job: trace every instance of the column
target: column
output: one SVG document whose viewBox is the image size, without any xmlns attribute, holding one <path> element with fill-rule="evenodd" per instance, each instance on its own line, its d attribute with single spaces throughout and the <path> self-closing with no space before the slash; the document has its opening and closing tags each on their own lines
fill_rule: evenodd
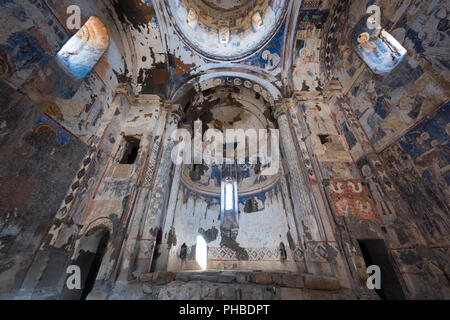
<svg viewBox="0 0 450 320">
<path fill-rule="evenodd" d="M 173 225 L 176 208 L 178 193 L 180 185 L 181 175 L 183 164 L 175 166 L 174 174 L 172 180 L 172 185 L 168 204 L 165 218 L 162 227 L 162 240 L 158 250 L 160 254 L 156 263 L 156 271 L 167 271 L 167 266 L 170 252 L 172 244 L 171 244 L 170 240 L 174 234 L 174 230 Z"/>
<path fill-rule="evenodd" d="M 277 121 L 279 126 L 283 152 L 289 171 L 289 178 L 291 193 L 295 216 L 298 223 L 298 227 L 305 250 L 304 255 L 308 272 L 313 273 L 321 273 L 321 268 L 315 265 L 314 262 L 308 261 L 308 247 L 310 243 L 322 241 L 321 233 L 321 229 L 317 223 L 321 223 L 316 219 L 311 197 L 306 180 L 307 179 L 302 169 L 302 163 L 299 158 L 295 142 L 292 135 L 288 118 L 287 110 L 295 105 L 295 101 L 291 99 L 287 99 L 275 106 L 274 116 Z"/>
<path fill-rule="evenodd" d="M 182 113 L 179 106 L 169 105 L 166 107 L 171 111 L 165 133 L 162 154 L 159 163 L 156 165 L 154 179 L 151 191 L 151 197 L 145 210 L 143 219 L 143 223 L 141 227 L 141 235 L 139 238 L 139 248 L 136 263 L 135 276 L 149 272 L 151 268 L 154 253 L 157 243 L 158 237 L 162 237 L 162 227 L 163 215 L 166 211 L 166 204 L 168 199 L 170 187 L 170 175 L 173 163 L 171 157 L 175 142 L 171 137 L 172 133 L 178 128 L 178 124 L 181 119 Z"/>
<path fill-rule="evenodd" d="M 122 251 L 120 256 L 118 281 L 128 281 L 133 279 L 133 262 L 135 261 L 139 247 L 139 242 L 138 242 L 141 232 L 144 214 L 147 210 L 149 203 L 151 199 L 153 182 L 155 174 L 155 168 L 158 162 L 165 128 L 166 126 L 168 113 L 166 109 L 161 106 L 158 125 L 153 132 L 149 146 L 146 165 L 144 173 L 139 184 L 139 189 L 136 195 L 135 205 L 131 214 L 127 237 L 122 246 Z"/>
</svg>

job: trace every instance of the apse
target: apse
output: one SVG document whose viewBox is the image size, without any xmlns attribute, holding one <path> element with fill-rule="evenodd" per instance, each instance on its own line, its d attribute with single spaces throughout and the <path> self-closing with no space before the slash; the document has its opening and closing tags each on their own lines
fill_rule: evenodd
<svg viewBox="0 0 450 320">
<path fill-rule="evenodd" d="M 274 125 L 271 115 L 271 105 L 262 96 L 247 88 L 232 86 L 216 86 L 195 94 L 185 106 L 181 127 L 186 128 L 194 134 L 199 131 L 202 136 L 210 130 L 214 130 L 223 134 L 223 164 L 194 163 L 182 165 L 180 176 L 180 188 L 176 197 L 177 202 L 172 226 L 177 234 L 177 244 L 172 246 L 168 255 L 168 269 L 175 271 L 200 270 L 250 270 L 254 268 L 269 270 L 295 270 L 293 262 L 284 263 L 280 260 L 279 251 L 280 242 L 287 242 L 288 224 L 285 220 L 279 170 L 274 174 L 267 174 L 270 163 L 264 164 L 264 160 L 255 162 L 249 160 L 256 156 L 252 147 L 256 144 L 263 150 L 262 144 L 272 144 L 272 136 L 255 142 L 247 135 L 243 144 L 228 138 L 226 131 L 232 129 L 245 131 L 252 129 L 269 131 Z M 227 163 L 229 146 L 233 149 L 236 157 L 234 163 Z M 180 256 L 182 245 L 186 245 L 187 257 Z M 239 154 L 245 154 L 245 163 L 239 163 Z M 258 230 L 268 236 L 250 236 Z M 205 262 L 205 245 L 199 237 L 207 242 L 207 262 Z M 276 222 L 270 221 L 275 216 Z M 194 141 L 193 150 L 197 147 Z M 208 143 L 204 139 L 203 146 Z M 196 260 L 188 258 L 196 256 Z"/>
</svg>

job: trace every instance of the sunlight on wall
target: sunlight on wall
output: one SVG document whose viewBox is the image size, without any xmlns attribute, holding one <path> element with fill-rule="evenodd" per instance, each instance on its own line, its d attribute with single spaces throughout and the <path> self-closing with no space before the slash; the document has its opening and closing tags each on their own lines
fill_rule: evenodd
<svg viewBox="0 0 450 320">
<path fill-rule="evenodd" d="M 198 237 L 197 235 L 196 255 L 196 260 L 202 269 L 202 270 L 206 270 L 207 268 L 207 261 L 208 249 L 207 244 L 203 237 L 199 235 Z"/>
</svg>

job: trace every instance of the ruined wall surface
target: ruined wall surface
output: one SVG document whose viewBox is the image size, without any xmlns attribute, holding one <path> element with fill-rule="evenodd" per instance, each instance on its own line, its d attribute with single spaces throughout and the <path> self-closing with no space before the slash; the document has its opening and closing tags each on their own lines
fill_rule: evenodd
<svg viewBox="0 0 450 320">
<path fill-rule="evenodd" d="M 119 74 L 119 79 L 123 82 L 129 83 L 133 88 L 135 94 L 155 94 L 164 95 L 165 91 L 170 85 L 169 81 L 168 62 L 165 41 L 168 41 L 162 38 L 160 31 L 163 25 L 158 19 L 152 0 L 119 0 L 113 2 L 110 10 L 110 14 L 117 17 L 124 29 L 122 36 L 123 41 L 131 44 L 128 49 L 128 53 L 125 62 L 125 68 Z"/>
<path fill-rule="evenodd" d="M 113 95 L 118 83 L 117 75 L 123 67 L 121 51 L 123 47 L 117 27 L 100 2 L 42 1 L 3 1 L 0 5 L 0 24 L 3 30 L 0 36 L 0 93 L 2 98 L 1 123 L 1 173 L 0 182 L 1 232 L 0 236 L 1 258 L 1 276 L 0 293 L 7 293 L 20 288 L 36 250 L 49 231 L 59 206 L 63 203 L 62 209 L 71 203 L 79 188 L 87 166 L 94 161 L 98 167 L 105 164 L 100 153 L 93 153 L 102 137 L 97 136 L 105 127 L 100 125 L 111 118 Z M 56 55 L 69 38 L 79 30 L 68 30 L 66 23 L 68 6 L 73 4 L 80 5 L 83 24 L 91 16 L 97 15 L 108 27 L 107 31 L 111 38 L 110 47 L 91 73 L 80 83 L 65 72 L 57 62 Z M 61 246 L 64 253 L 67 242 L 63 242 Z M 49 275 L 55 270 L 46 269 Z M 75 223 L 80 222 L 77 216 Z"/>
<path fill-rule="evenodd" d="M 379 1 L 383 13 L 382 26 L 394 36 L 408 51 L 407 56 L 401 64 L 388 75 L 384 77 L 376 77 L 357 55 L 353 48 L 352 39 L 355 24 L 359 22 L 368 6 L 367 1 L 352 2 L 345 12 L 337 31 L 343 34 L 334 56 L 335 68 L 335 73 L 344 88 L 348 102 L 351 106 L 370 142 L 377 152 L 384 150 L 427 116 L 445 103 L 448 97 L 450 87 L 448 82 L 449 70 L 447 55 L 449 47 L 449 39 L 446 32 L 448 20 L 448 1 L 436 1 L 431 4 L 427 1 Z M 357 160 L 362 156 L 351 144 L 352 153 Z"/>
<path fill-rule="evenodd" d="M 0 116 L 1 129 L 0 150 L 0 287 L 0 293 L 5 293 L 20 285 L 32 259 L 34 253 L 45 236 L 63 198 L 86 150 L 86 145 L 66 131 L 50 118 L 38 110 L 30 100 L 0 80 L 0 94 L 2 105 Z"/>
<path fill-rule="evenodd" d="M 268 190 L 248 196 L 257 201 L 259 207 L 252 212 L 245 208 L 245 204 L 248 198 L 239 198 L 239 229 L 237 238 L 234 240 L 221 233 L 220 198 L 201 194 L 182 185 L 178 193 L 175 215 L 173 226 L 174 232 L 169 260 L 168 270 L 176 271 L 187 270 L 199 270 L 200 268 L 196 260 L 197 235 L 201 235 L 208 244 L 208 270 L 281 270 L 298 271 L 297 263 L 299 258 L 297 250 L 299 246 L 298 239 L 294 239 L 290 233 L 288 219 L 284 207 L 284 202 L 281 188 L 279 184 Z M 284 243 L 287 253 L 287 260 L 281 263 L 280 243 Z M 184 244 L 188 250 L 185 258 L 180 257 L 181 249 Z"/>
<path fill-rule="evenodd" d="M 336 40 L 330 46 L 333 67 L 332 71 L 342 86 L 342 91 L 329 99 L 329 106 L 341 135 L 344 139 L 361 180 L 370 192 L 378 213 L 376 218 L 386 230 L 384 237 L 387 241 L 389 250 L 405 282 L 406 294 L 412 297 L 438 297 L 446 294 L 444 283 L 448 281 L 449 206 L 448 199 L 448 97 L 449 90 L 447 57 L 449 46 L 448 33 L 448 1 L 434 1 L 407 0 L 403 1 L 377 1 L 382 11 L 382 26 L 395 37 L 408 51 L 407 56 L 391 73 L 377 77 L 358 56 L 353 47 L 354 29 L 364 15 L 368 6 L 374 3 L 367 1 L 349 2 L 341 14 L 334 35 L 331 31 L 329 37 Z"/>
<path fill-rule="evenodd" d="M 291 205 L 282 189 L 280 174 L 272 175 L 261 174 L 268 164 L 253 165 L 247 159 L 247 164 L 236 166 L 237 185 L 239 196 L 238 204 L 239 208 L 237 237 L 234 238 L 222 230 L 224 219 L 220 213 L 222 165 L 183 165 L 180 177 L 181 182 L 179 190 L 175 190 L 177 195 L 171 235 L 168 269 L 176 271 L 185 270 L 198 270 L 200 267 L 196 260 L 197 236 L 202 236 L 208 245 L 208 270 L 285 270 L 298 271 L 299 254 L 301 245 L 295 227 L 291 225 L 285 205 Z M 272 120 L 267 103 L 262 95 L 246 88 L 225 86 L 217 86 L 203 91 L 190 100 L 182 125 L 193 127 L 195 121 L 201 120 L 203 125 L 197 128 L 201 136 L 208 129 L 214 129 L 224 133 L 224 144 L 234 142 L 226 140 L 226 130 L 231 129 L 254 130 L 267 129 Z M 241 143 L 236 148 L 249 155 L 250 139 L 243 151 Z M 286 249 L 287 258 L 283 259 L 280 252 L 280 244 Z M 181 251 L 183 247 L 187 248 L 185 256 Z"/>
<path fill-rule="evenodd" d="M 330 6 L 333 1 L 326 0 L 324 1 L 302 1 L 302 9 L 298 17 L 298 22 L 295 31 L 295 44 L 292 60 L 292 74 L 291 74 L 294 90 L 299 91 L 321 91 L 323 87 L 324 81 L 323 77 L 324 73 L 321 72 L 320 67 L 321 56 L 320 51 L 323 41 L 323 30 L 330 15 Z"/>
</svg>

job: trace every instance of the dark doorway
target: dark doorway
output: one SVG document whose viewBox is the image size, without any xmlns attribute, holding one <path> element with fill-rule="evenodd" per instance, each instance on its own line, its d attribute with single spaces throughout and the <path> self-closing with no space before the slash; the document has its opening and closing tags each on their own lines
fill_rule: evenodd
<svg viewBox="0 0 450 320">
<path fill-rule="evenodd" d="M 159 228 L 156 239 L 155 246 L 153 253 L 152 261 L 150 271 L 152 273 L 156 271 L 157 263 L 158 258 L 161 256 L 160 246 L 162 241 L 162 232 Z"/>
<path fill-rule="evenodd" d="M 81 285 L 81 289 L 75 289 L 71 290 L 67 288 L 67 277 L 61 296 L 61 300 L 86 300 L 86 299 L 93 289 L 99 272 L 104 255 L 105 255 L 110 237 L 109 230 L 101 229 L 83 237 L 80 241 L 80 244 L 78 250 L 78 255 L 71 265 L 78 266 L 81 271 L 80 279 Z"/>
<path fill-rule="evenodd" d="M 86 300 L 87 296 L 90 294 L 94 287 L 97 276 L 100 269 L 101 264 L 106 251 L 109 240 L 109 232 L 106 232 L 101 239 L 96 252 L 93 258 L 93 260 L 87 276 L 80 300 Z"/>
<path fill-rule="evenodd" d="M 375 291 L 382 300 L 404 300 L 405 298 L 401 285 L 393 266 L 393 262 L 390 257 L 384 241 L 379 239 L 373 240 L 358 240 L 359 245 L 367 267 L 374 265 L 379 266 L 381 271 L 381 289 L 376 289 Z"/>
<path fill-rule="evenodd" d="M 121 159 L 120 164 L 134 164 L 137 158 L 140 146 L 140 139 L 139 139 L 135 137 L 124 137 L 126 143 L 125 145 L 125 149 L 122 160 Z"/>
</svg>

